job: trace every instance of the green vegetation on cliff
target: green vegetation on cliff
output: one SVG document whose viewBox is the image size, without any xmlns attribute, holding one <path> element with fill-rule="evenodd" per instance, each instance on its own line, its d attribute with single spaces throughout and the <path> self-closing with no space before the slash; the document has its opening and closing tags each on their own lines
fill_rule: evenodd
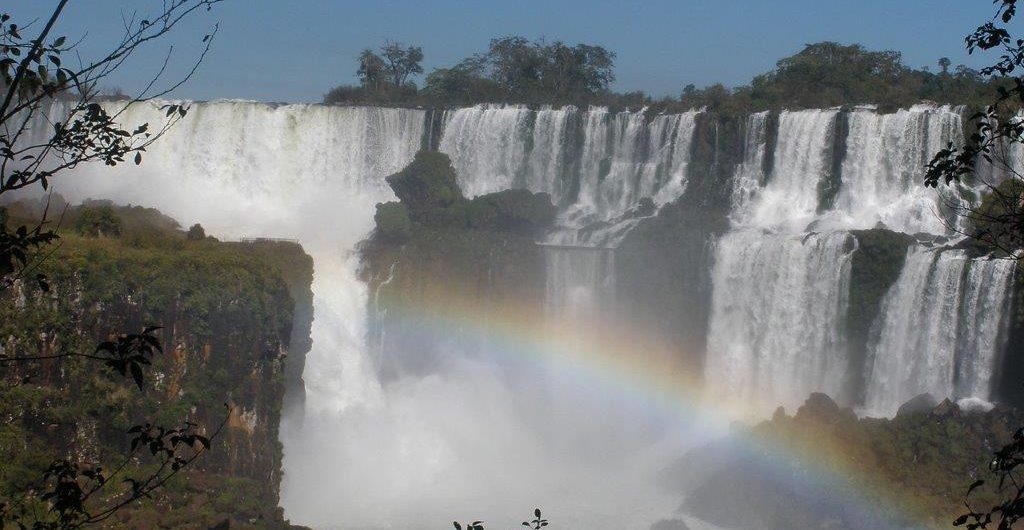
<svg viewBox="0 0 1024 530">
<path fill-rule="evenodd" d="M 226 427 L 214 441 L 211 451 L 174 479 L 153 498 L 117 514 L 117 524 L 129 528 L 198 524 L 206 528 L 230 519 L 232 527 L 270 528 L 284 526 L 276 507 L 281 470 L 281 451 L 277 434 L 285 385 L 283 372 L 293 326 L 294 293 L 308 292 L 310 261 L 298 245 L 278 246 L 190 239 L 166 223 L 167 218 L 151 210 L 105 204 L 96 207 L 125 228 L 119 239 L 109 232 L 86 231 L 84 235 L 64 230 L 52 256 L 39 266 L 50 282 L 49 293 L 21 283 L 3 293 L 0 302 L 0 349 L 7 356 L 51 355 L 69 351 L 92 352 L 96 344 L 117 334 L 155 324 L 164 349 L 148 371 L 142 395 L 127 382 L 79 357 L 6 366 L 0 381 L 0 414 L 9 419 L 0 426 L 0 453 L 14 456 L 0 470 L 0 492 L 23 491 L 54 458 L 68 458 L 112 465 L 128 450 L 127 428 L 147 422 L 171 426 L 187 419 L 209 433 L 226 420 Z M 89 207 L 68 209 L 69 218 L 88 218 Z M 15 216 L 30 213 L 26 205 L 11 205 Z"/>
<path fill-rule="evenodd" d="M 963 496 L 971 482 L 986 475 L 994 451 L 1009 440 L 1024 417 L 1017 410 L 998 408 L 989 412 L 966 412 L 947 401 L 932 410 L 907 414 L 891 419 L 858 419 L 851 409 L 841 409 L 827 396 L 815 393 L 792 417 L 778 411 L 771 420 L 734 433 L 731 438 L 691 452 L 674 471 L 679 480 L 689 480 L 690 492 L 684 505 L 693 514 L 715 524 L 741 529 L 774 530 L 797 528 L 853 529 L 886 527 L 911 528 L 950 528 L 951 521 L 962 511 Z M 990 484 L 975 490 L 971 499 L 980 506 L 987 506 L 999 497 Z M 772 465 L 764 465 L 760 450 L 773 454 Z M 865 515 L 879 517 L 874 525 Z M 864 506 L 863 510 L 850 510 L 851 505 Z"/>
</svg>

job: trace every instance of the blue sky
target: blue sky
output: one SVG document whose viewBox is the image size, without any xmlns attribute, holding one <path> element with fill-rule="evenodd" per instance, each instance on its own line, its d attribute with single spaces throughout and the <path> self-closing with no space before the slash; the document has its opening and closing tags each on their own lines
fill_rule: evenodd
<svg viewBox="0 0 1024 530">
<path fill-rule="evenodd" d="M 974 67 L 985 63 L 984 57 L 969 57 L 963 49 L 963 36 L 995 12 L 988 0 L 653 0 L 640 2 L 592 0 L 508 0 L 500 2 L 449 0 L 373 0 L 356 2 L 317 0 L 228 0 L 211 11 L 194 17 L 170 38 L 142 52 L 107 84 L 129 90 L 141 88 L 173 42 L 175 46 L 172 68 L 178 73 L 198 51 L 198 42 L 215 22 L 221 27 L 212 52 L 194 80 L 174 94 L 195 99 L 238 98 L 272 101 L 314 102 L 332 85 L 354 82 L 355 59 L 362 48 L 379 44 L 386 38 L 423 46 L 426 70 L 451 64 L 486 47 L 490 37 L 512 34 L 602 45 L 618 54 L 616 90 L 644 90 L 656 96 L 676 94 L 687 82 L 702 86 L 719 81 L 731 86 L 747 83 L 752 76 L 771 68 L 778 59 L 798 51 L 804 44 L 825 40 L 863 44 L 872 49 L 902 50 L 906 64 L 914 66 L 933 65 L 941 55 Z M 148 12 L 159 0 L 73 0 L 58 29 L 71 39 L 85 35 L 82 52 L 85 58 L 111 44 L 120 34 L 122 11 Z M 5 8 L 21 20 L 44 17 L 53 0 L 18 0 Z"/>
</svg>

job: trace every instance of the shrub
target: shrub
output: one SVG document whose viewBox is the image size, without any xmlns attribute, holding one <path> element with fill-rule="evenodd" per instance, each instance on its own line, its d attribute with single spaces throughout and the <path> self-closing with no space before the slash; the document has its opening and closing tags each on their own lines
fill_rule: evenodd
<svg viewBox="0 0 1024 530">
<path fill-rule="evenodd" d="M 112 206 L 108 205 L 102 205 L 97 207 L 83 207 L 75 224 L 75 230 L 83 236 L 92 237 L 119 237 L 122 233 L 122 222 L 119 216 L 115 212 Z"/>
</svg>

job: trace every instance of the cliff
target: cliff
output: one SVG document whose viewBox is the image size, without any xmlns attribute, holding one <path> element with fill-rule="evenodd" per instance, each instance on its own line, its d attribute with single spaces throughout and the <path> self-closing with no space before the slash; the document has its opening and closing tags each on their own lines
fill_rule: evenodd
<svg viewBox="0 0 1024 530">
<path fill-rule="evenodd" d="M 154 496 L 118 514 L 116 525 L 128 528 L 207 527 L 227 522 L 233 528 L 286 528 L 277 505 L 282 466 L 278 429 L 284 395 L 294 357 L 299 361 L 309 346 L 311 260 L 296 243 L 223 243 L 212 239 L 190 240 L 171 228 L 146 225 L 119 238 L 85 237 L 62 231 L 61 244 L 40 268 L 52 285 L 48 293 L 22 283 L 0 294 L 0 347 L 7 356 L 43 355 L 71 351 L 91 353 L 99 342 L 122 333 L 136 333 L 146 325 L 162 326 L 157 333 L 164 350 L 146 371 L 143 391 L 95 362 L 74 358 L 4 366 L 0 396 L 0 453 L 16 456 L 0 469 L 2 492 L 22 491 L 55 457 L 112 465 L 128 450 L 128 427 L 148 422 L 173 427 L 190 420 L 209 434 L 226 421 L 211 450 Z"/>
<path fill-rule="evenodd" d="M 387 179 L 401 201 L 381 204 L 377 208 L 377 227 L 369 239 L 361 244 L 362 276 L 370 288 L 370 346 L 377 351 L 382 376 L 387 380 L 408 373 L 425 373 L 443 357 L 440 348 L 451 348 L 454 342 L 475 340 L 471 332 L 492 322 L 533 317 L 535 326 L 542 324 L 545 283 L 543 249 L 535 244 L 536 239 L 553 222 L 555 210 L 548 196 L 516 189 L 467 199 L 461 194 L 447 155 L 422 150 L 405 170 Z"/>
</svg>

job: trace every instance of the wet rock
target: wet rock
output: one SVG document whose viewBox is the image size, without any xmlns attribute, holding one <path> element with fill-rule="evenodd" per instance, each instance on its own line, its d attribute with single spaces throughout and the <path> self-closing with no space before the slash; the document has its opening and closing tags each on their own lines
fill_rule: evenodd
<svg viewBox="0 0 1024 530">
<path fill-rule="evenodd" d="M 796 414 L 796 420 L 809 420 L 830 423 L 836 420 L 841 414 L 841 410 L 837 403 L 829 396 L 823 393 L 812 393 L 803 405 L 798 410 Z"/>
<path fill-rule="evenodd" d="M 932 410 L 933 415 L 941 417 L 954 417 L 959 416 L 961 411 L 958 405 L 947 398 Z"/>
<path fill-rule="evenodd" d="M 931 393 L 923 393 L 912 398 L 899 407 L 896 416 L 901 417 L 909 415 L 930 412 L 938 406 L 938 401 Z"/>
</svg>

